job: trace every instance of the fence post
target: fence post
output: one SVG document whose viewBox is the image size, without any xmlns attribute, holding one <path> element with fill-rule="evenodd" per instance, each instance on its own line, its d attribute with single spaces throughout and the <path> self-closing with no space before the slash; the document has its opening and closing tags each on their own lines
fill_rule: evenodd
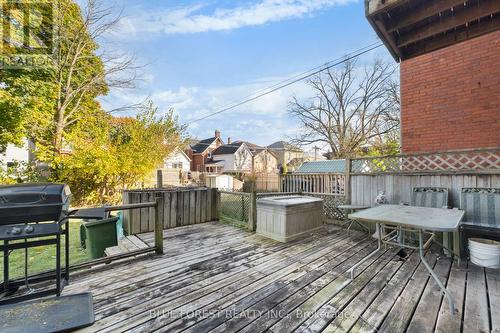
<svg viewBox="0 0 500 333">
<path fill-rule="evenodd" d="M 250 194 L 250 208 L 248 222 L 248 226 L 250 231 L 256 231 L 257 217 L 257 208 L 256 204 L 257 194 L 254 188 Z"/>
<path fill-rule="evenodd" d="M 130 210 L 124 210 L 122 211 L 123 227 L 124 231 L 128 234 L 131 234 L 132 229 L 131 226 L 131 214 Z M 122 193 L 122 203 L 125 205 L 133 203 L 131 198 L 132 196 L 131 192 L 124 190 Z"/>
<path fill-rule="evenodd" d="M 220 217 L 221 201 L 221 193 L 219 189 L 215 188 L 216 198 L 216 210 L 215 217 L 216 215 L 216 220 L 220 221 Z"/>
<path fill-rule="evenodd" d="M 164 202 L 163 197 L 156 197 L 155 202 L 156 200 L 155 215 L 155 231 L 154 229 L 155 237 L 155 242 L 156 254 L 163 254 L 164 252 L 163 239 L 163 222 L 162 215 L 163 200 Z"/>
<path fill-rule="evenodd" d="M 158 169 L 157 172 L 157 188 L 162 188 L 163 186 L 163 174 L 161 169 Z"/>
<path fill-rule="evenodd" d="M 344 191 L 344 195 L 346 203 L 346 204 L 350 204 L 351 202 L 351 195 L 350 182 L 351 166 L 351 162 L 352 162 L 350 158 L 346 158 L 345 161 L 345 172 Z"/>
</svg>

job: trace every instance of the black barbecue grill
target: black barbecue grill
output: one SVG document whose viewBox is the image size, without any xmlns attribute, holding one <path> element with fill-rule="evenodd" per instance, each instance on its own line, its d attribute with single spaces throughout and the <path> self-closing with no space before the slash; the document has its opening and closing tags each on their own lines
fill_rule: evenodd
<svg viewBox="0 0 500 333">
<path fill-rule="evenodd" d="M 60 295 L 62 289 L 69 279 L 69 228 L 67 223 L 70 218 L 104 218 L 104 209 L 76 210 L 70 211 L 69 207 L 71 196 L 70 188 L 64 184 L 43 183 L 41 184 L 22 184 L 7 186 L 0 186 L 0 242 L 2 239 L 4 244 L 0 244 L 0 251 L 3 251 L 4 267 L 4 280 L 0 287 L 0 294 L 8 295 L 16 291 L 18 287 L 24 284 L 29 288 L 29 284 L 49 280 L 56 280 L 56 288 L 36 292 L 14 298 L 16 302 L 22 300 L 53 294 Z M 28 268 L 27 258 L 28 248 L 55 244 L 56 250 L 55 274 L 51 273 L 44 274 L 34 277 L 28 277 Z M 15 249 L 25 249 L 25 281 L 9 281 L 9 254 Z M 65 238 L 65 267 L 63 275 L 61 267 L 61 235 Z M 11 303 L 13 298 L 4 300 L 0 299 L 0 303 Z M 23 238 L 24 242 L 12 242 Z M 41 237 L 44 239 L 33 239 Z"/>
<path fill-rule="evenodd" d="M 54 184 L 46 183 L 44 184 L 23 184 L 12 186 L 0 186 L 0 225 L 11 224 L 57 221 L 67 214 L 69 210 L 71 192 L 68 186 L 63 184 Z"/>
</svg>

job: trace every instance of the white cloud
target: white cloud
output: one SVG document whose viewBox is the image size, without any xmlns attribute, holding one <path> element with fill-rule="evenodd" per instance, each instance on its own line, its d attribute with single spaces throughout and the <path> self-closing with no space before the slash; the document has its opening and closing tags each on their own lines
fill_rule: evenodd
<svg viewBox="0 0 500 333">
<path fill-rule="evenodd" d="M 181 122 L 190 124 L 189 130 L 193 136 L 202 137 L 212 133 L 215 128 L 221 129 L 224 137 L 230 137 L 234 140 L 242 139 L 252 141 L 259 144 L 268 144 L 274 141 L 291 136 L 299 129 L 287 113 L 287 106 L 292 96 L 305 97 L 310 96 L 311 90 L 305 83 L 301 82 L 230 110 L 198 122 L 192 121 L 219 110 L 223 107 L 245 99 L 252 92 L 259 91 L 283 79 L 274 77 L 234 86 L 205 88 L 201 87 L 181 87 L 175 90 L 165 90 L 153 92 L 149 95 L 143 94 L 133 94 L 125 90 L 115 90 L 102 101 L 105 109 L 112 109 L 122 105 L 138 103 L 150 97 L 161 110 L 165 111 L 173 107 Z"/>
<path fill-rule="evenodd" d="M 201 13 L 205 6 L 200 5 L 150 12 L 135 10 L 134 15 L 123 19 L 119 35 L 128 37 L 144 33 L 180 34 L 230 30 L 248 26 L 255 26 L 273 22 L 303 17 L 331 7 L 356 2 L 358 0 L 262 0 L 250 5 L 243 5 L 228 9 L 224 8 L 219 8 L 210 13 Z"/>
</svg>

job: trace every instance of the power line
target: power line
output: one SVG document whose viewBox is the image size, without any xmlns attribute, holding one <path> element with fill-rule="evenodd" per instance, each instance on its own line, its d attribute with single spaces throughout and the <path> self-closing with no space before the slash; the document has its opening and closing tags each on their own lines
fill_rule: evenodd
<svg viewBox="0 0 500 333">
<path fill-rule="evenodd" d="M 189 125 L 214 116 L 221 113 L 226 112 L 237 107 L 248 103 L 289 86 L 336 66 L 358 57 L 382 46 L 382 43 L 377 42 L 359 49 L 337 59 L 326 63 L 282 81 L 279 82 L 269 87 L 264 88 L 246 96 L 243 100 L 237 102 L 224 105 L 220 110 L 202 115 L 201 117 L 186 123 L 185 125 Z"/>
<path fill-rule="evenodd" d="M 375 46 L 380 44 L 380 42 L 376 42 L 346 54 L 334 60 L 329 61 L 323 64 L 285 79 L 275 83 L 272 85 L 255 91 L 241 98 L 243 100 L 251 97 L 259 93 L 264 92 L 276 87 L 289 81 L 307 74 L 313 71 L 317 71 L 317 70 L 325 67 L 334 62 L 336 62 L 355 53 L 360 52 L 371 47 Z M 230 102 L 219 107 L 220 108 L 224 108 L 230 106 L 236 102 Z M 201 118 L 212 113 L 210 112 L 200 115 Z"/>
</svg>

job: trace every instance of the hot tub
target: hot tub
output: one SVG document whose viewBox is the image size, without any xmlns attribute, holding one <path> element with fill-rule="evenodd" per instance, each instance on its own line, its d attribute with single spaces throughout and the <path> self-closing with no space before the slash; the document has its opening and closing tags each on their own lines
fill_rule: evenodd
<svg viewBox="0 0 500 333">
<path fill-rule="evenodd" d="M 312 231 L 321 227 L 323 222 L 323 200 L 318 198 L 303 196 L 282 196 L 276 197 L 263 198 L 257 201 L 257 234 L 282 242 L 288 242 L 307 235 Z"/>
</svg>

